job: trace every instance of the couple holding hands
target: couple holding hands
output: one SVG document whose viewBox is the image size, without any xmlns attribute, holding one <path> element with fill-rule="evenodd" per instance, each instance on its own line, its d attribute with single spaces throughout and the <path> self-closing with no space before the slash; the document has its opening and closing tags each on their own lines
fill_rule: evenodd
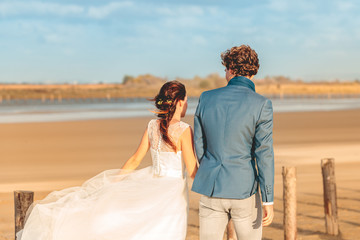
<svg viewBox="0 0 360 240">
<path fill-rule="evenodd" d="M 221 54 L 222 63 L 225 67 L 227 86 L 202 93 L 194 118 L 194 131 L 180 119 L 186 115 L 187 99 L 185 86 L 177 81 L 170 81 L 164 84 L 154 99 L 157 118 L 149 122 L 136 153 L 129 159 L 121 169 L 107 170 L 88 180 L 81 186 L 52 192 L 44 199 L 34 204 L 28 211 L 26 223 L 24 229 L 17 233 L 18 239 L 25 240 L 125 240 L 129 239 L 150 240 L 184 240 L 186 237 L 189 206 L 187 182 L 187 175 L 194 179 L 191 191 L 201 194 L 199 206 L 200 232 L 200 240 L 222 240 L 228 220 L 232 219 L 238 240 L 262 239 L 262 226 L 267 226 L 273 221 L 274 169 L 274 160 L 272 134 L 273 120 L 272 102 L 255 92 L 255 85 L 251 80 L 258 71 L 259 65 L 257 53 L 247 45 L 233 47 Z M 149 149 L 152 157 L 152 166 L 135 171 Z"/>
</svg>

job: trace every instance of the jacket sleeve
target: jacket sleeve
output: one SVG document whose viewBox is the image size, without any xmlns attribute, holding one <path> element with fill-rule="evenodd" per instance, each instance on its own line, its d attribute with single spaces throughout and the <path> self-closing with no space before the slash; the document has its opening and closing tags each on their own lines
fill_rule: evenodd
<svg viewBox="0 0 360 240">
<path fill-rule="evenodd" d="M 259 119 L 256 125 L 254 141 L 255 146 L 254 153 L 255 154 L 259 177 L 261 193 L 263 202 L 273 202 L 274 196 L 274 160 L 273 141 L 272 137 L 273 125 L 273 110 L 271 101 L 267 99 L 264 104 L 261 111 Z"/>
<path fill-rule="evenodd" d="M 197 158 L 200 164 L 205 151 L 205 147 L 206 147 L 205 141 L 205 137 L 202 125 L 200 113 L 201 105 L 202 94 L 199 99 L 198 105 L 194 116 L 194 141 Z"/>
</svg>

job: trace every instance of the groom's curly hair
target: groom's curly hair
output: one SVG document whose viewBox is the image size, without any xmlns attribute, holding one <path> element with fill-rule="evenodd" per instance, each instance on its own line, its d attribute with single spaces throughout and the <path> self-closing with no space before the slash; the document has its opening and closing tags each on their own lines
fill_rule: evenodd
<svg viewBox="0 0 360 240">
<path fill-rule="evenodd" d="M 232 71 L 235 76 L 247 76 L 249 77 L 257 74 L 259 67 L 259 62 L 257 53 L 247 45 L 242 45 L 240 46 L 235 46 L 227 50 L 221 54 L 222 63 L 227 69 Z"/>
</svg>

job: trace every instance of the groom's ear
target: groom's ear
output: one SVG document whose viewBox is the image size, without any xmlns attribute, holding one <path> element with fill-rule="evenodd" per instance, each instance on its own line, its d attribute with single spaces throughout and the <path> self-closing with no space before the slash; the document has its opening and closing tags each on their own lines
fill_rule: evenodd
<svg viewBox="0 0 360 240">
<path fill-rule="evenodd" d="M 182 105 L 182 104 L 181 100 L 178 100 L 176 104 L 176 107 L 179 107 L 177 106 L 181 107 Z"/>
</svg>

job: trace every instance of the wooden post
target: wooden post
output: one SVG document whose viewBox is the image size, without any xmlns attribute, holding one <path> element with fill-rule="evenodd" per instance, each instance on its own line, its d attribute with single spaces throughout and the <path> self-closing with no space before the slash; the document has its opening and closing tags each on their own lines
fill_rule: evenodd
<svg viewBox="0 0 360 240">
<path fill-rule="evenodd" d="M 15 240 L 17 239 L 16 237 L 16 233 L 24 228 L 25 219 L 26 213 L 28 209 L 33 202 L 34 192 L 30 191 L 14 191 L 14 197 L 15 217 Z"/>
<path fill-rule="evenodd" d="M 326 230 L 327 234 L 334 235 L 338 235 L 339 233 L 338 217 L 337 210 L 337 198 L 336 191 L 335 170 L 334 172 L 335 164 L 333 158 L 327 158 L 321 160 L 321 164 L 323 179 L 324 202 L 325 222 Z"/>
<path fill-rule="evenodd" d="M 281 89 L 279 95 L 280 99 L 283 100 L 284 98 L 284 93 L 283 89 Z"/>
<path fill-rule="evenodd" d="M 60 93 L 58 96 L 58 102 L 61 103 L 62 101 L 62 95 Z"/>
<path fill-rule="evenodd" d="M 284 214 L 283 222 L 284 226 L 284 240 L 293 240 L 297 239 L 297 231 L 296 214 L 297 210 L 296 195 L 296 167 L 284 167 L 284 165 L 282 169 L 283 181 L 283 192 Z"/>
<path fill-rule="evenodd" d="M 237 240 L 236 232 L 235 231 L 233 222 L 230 218 L 230 221 L 228 222 L 227 229 L 227 240 Z"/>
</svg>

